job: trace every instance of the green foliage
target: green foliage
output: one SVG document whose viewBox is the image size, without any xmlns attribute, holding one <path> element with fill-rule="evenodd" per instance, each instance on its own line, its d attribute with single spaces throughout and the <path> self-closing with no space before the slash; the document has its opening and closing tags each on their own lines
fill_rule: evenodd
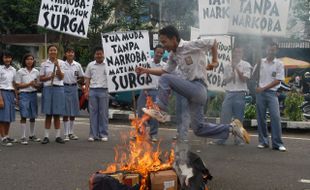
<svg viewBox="0 0 310 190">
<path fill-rule="evenodd" d="M 300 93 L 296 92 L 289 92 L 285 100 L 285 108 L 284 112 L 285 116 L 289 118 L 289 120 L 296 121 L 301 121 L 303 117 L 302 116 L 302 112 L 300 108 L 299 107 L 302 103 L 304 100 L 304 98 Z"/>
<path fill-rule="evenodd" d="M 253 104 L 246 104 L 245 111 L 245 119 L 255 119 L 256 117 L 256 106 Z"/>
<path fill-rule="evenodd" d="M 224 95 L 226 94 L 223 93 L 218 93 L 214 98 L 210 99 L 208 99 L 207 108 L 206 116 L 207 115 L 209 117 L 219 117 L 221 112 L 222 103 L 224 99 Z"/>
<path fill-rule="evenodd" d="M 310 14 L 309 16 L 310 2 L 309 0 L 299 0 L 294 2 L 295 3 L 293 7 L 293 14 L 300 19 L 304 21 L 309 22 Z"/>
</svg>

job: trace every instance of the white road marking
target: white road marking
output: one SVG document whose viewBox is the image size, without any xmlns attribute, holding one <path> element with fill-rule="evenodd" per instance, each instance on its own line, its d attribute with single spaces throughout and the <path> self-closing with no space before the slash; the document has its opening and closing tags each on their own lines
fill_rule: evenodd
<svg viewBox="0 0 310 190">
<path fill-rule="evenodd" d="M 297 182 L 303 183 L 310 184 L 310 179 L 301 179 Z"/>
</svg>

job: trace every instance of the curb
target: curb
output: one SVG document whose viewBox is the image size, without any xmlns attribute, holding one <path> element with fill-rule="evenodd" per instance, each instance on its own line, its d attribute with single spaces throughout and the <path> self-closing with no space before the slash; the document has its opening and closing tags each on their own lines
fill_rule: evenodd
<svg viewBox="0 0 310 190">
<path fill-rule="evenodd" d="M 134 115 L 132 111 L 122 110 L 109 109 L 109 119 L 118 120 L 130 120 L 134 118 Z M 283 129 L 310 129 L 310 122 L 308 121 L 281 121 L 281 125 Z M 249 128 L 257 128 L 257 120 L 253 119 L 251 120 L 245 119 L 243 123 L 244 127 Z M 213 123 L 220 124 L 220 118 L 210 117 L 205 117 L 205 120 L 208 122 Z M 168 116 L 170 117 L 168 123 L 173 123 L 176 121 L 175 116 Z M 268 125 L 270 125 L 270 121 L 268 121 Z M 164 125 L 165 127 L 168 125 Z"/>
</svg>

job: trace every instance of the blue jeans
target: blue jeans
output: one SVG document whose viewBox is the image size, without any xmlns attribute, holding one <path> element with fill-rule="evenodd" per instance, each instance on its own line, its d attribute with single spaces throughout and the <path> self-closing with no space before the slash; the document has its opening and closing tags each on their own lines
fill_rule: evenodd
<svg viewBox="0 0 310 190">
<path fill-rule="evenodd" d="M 282 145 L 283 145 L 282 138 L 281 118 L 280 117 L 279 105 L 278 98 L 275 91 L 271 91 L 269 90 L 261 93 L 257 93 L 256 96 L 256 109 L 257 113 L 258 131 L 258 137 L 259 143 L 265 145 L 269 145 L 268 131 L 267 126 L 266 117 L 266 113 L 267 109 L 268 109 L 270 113 L 271 127 L 271 134 L 272 146 L 273 148 L 277 148 Z"/>
<path fill-rule="evenodd" d="M 90 123 L 90 137 L 92 137 L 96 139 L 109 136 L 108 135 L 108 128 L 109 102 L 108 90 L 103 88 L 91 88 L 89 92 L 89 103 Z"/>
<path fill-rule="evenodd" d="M 186 98 L 177 93 L 175 93 L 176 97 L 176 116 L 177 132 L 178 138 L 182 140 L 187 140 L 188 138 L 188 129 L 190 125 L 191 120 L 190 119 L 190 114 L 189 109 L 188 102 Z"/>
<path fill-rule="evenodd" d="M 242 123 L 244 119 L 245 101 L 245 92 L 239 92 L 235 91 L 237 92 L 226 92 L 224 100 L 222 104 L 221 115 L 221 123 L 226 124 L 231 123 L 232 119 L 232 118 L 240 120 Z"/>
<path fill-rule="evenodd" d="M 241 91 L 228 92 L 228 90 L 225 95 L 225 96 L 224 100 L 222 104 L 220 122 L 223 124 L 227 124 L 231 123 L 232 119 L 239 119 L 242 123 L 244 119 L 245 101 L 245 92 Z M 224 139 L 217 142 L 220 144 L 224 144 L 227 139 Z M 237 144 L 241 143 L 239 140 L 235 139 L 235 144 Z"/>
<path fill-rule="evenodd" d="M 142 109 L 146 104 L 146 97 L 147 95 L 152 97 L 152 100 L 155 102 L 156 97 L 158 93 L 158 90 L 154 89 L 149 89 L 151 90 L 141 90 L 140 94 L 137 101 L 137 109 L 138 117 L 142 117 L 143 114 Z M 150 119 L 148 123 L 149 127 L 150 125 L 150 130 L 149 135 L 152 136 L 156 136 L 158 133 L 159 122 L 155 119 Z"/>
<path fill-rule="evenodd" d="M 207 89 L 205 85 L 202 81 L 198 80 L 191 81 L 183 79 L 175 75 L 171 74 L 163 74 L 159 79 L 159 90 L 156 102 L 162 110 L 167 111 L 168 103 L 169 99 L 169 95 L 172 90 L 181 95 L 185 97 L 188 101 L 191 119 L 190 125 L 193 130 L 194 134 L 198 136 L 215 138 L 220 139 L 224 139 L 228 138 L 231 125 L 227 124 L 220 124 L 220 125 L 209 123 L 204 122 L 204 107 L 206 103 L 207 97 Z"/>
</svg>

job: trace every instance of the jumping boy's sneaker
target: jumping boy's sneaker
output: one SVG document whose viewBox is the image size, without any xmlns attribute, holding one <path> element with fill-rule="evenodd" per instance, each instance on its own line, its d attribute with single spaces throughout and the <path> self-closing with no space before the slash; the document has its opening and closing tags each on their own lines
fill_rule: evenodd
<svg viewBox="0 0 310 190">
<path fill-rule="evenodd" d="M 142 111 L 146 114 L 162 123 L 169 121 L 169 118 L 167 113 L 158 109 L 154 108 L 142 108 Z"/>
<path fill-rule="evenodd" d="M 246 130 L 243 128 L 243 124 L 239 121 L 241 120 L 236 119 L 234 120 L 233 120 L 231 124 L 232 126 L 232 134 L 237 137 L 238 137 L 246 143 L 249 144 L 250 142 L 250 137 Z"/>
</svg>

